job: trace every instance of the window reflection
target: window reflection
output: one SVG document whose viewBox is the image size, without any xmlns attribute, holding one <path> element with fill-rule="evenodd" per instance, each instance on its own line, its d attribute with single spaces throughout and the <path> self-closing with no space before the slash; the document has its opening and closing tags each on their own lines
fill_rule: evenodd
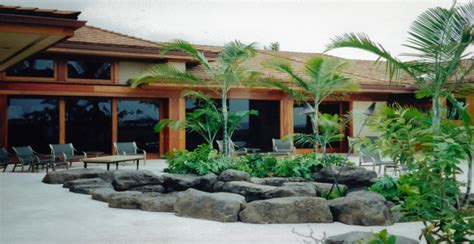
<svg viewBox="0 0 474 244">
<path fill-rule="evenodd" d="M 20 97 L 10 97 L 8 100 L 8 146 L 25 146 L 30 145 L 36 150 L 41 153 L 50 153 L 49 144 L 58 143 L 59 136 L 58 99 L 54 98 Z"/>
<path fill-rule="evenodd" d="M 68 78 L 85 79 L 92 79 L 111 80 L 111 62 L 106 62 L 91 60 L 68 60 L 67 64 L 68 70 Z"/>
<path fill-rule="evenodd" d="M 6 71 L 7 76 L 30 77 L 54 77 L 54 61 L 51 59 L 38 59 L 30 58 L 22 61 L 13 66 Z"/>
<path fill-rule="evenodd" d="M 118 142 L 130 142 L 135 141 L 139 148 L 151 153 L 159 153 L 159 135 L 153 131 L 154 124 L 158 123 L 160 114 L 159 110 L 160 104 L 158 101 L 143 101 L 123 100 L 118 102 Z"/>
<path fill-rule="evenodd" d="M 111 153 L 112 142 L 111 139 L 111 127 L 112 123 L 111 116 L 111 99 L 95 98 L 66 98 L 66 143 L 73 143 L 78 150 L 87 151 L 100 151 L 108 153 Z"/>
</svg>

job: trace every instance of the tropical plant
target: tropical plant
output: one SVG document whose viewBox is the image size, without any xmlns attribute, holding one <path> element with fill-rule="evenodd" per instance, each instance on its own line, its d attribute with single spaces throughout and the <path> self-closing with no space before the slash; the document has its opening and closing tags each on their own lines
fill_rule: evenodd
<svg viewBox="0 0 474 244">
<path fill-rule="evenodd" d="M 402 71 L 414 79 L 419 88 L 417 98 L 432 97 L 432 124 L 433 136 L 437 137 L 441 132 L 441 109 L 442 99 L 448 99 L 455 107 L 462 116 L 466 133 L 472 142 L 472 136 L 470 126 L 470 116 L 465 107 L 460 106 L 453 95 L 454 91 L 461 90 L 470 84 L 466 80 L 466 76 L 474 70 L 474 65 L 468 48 L 474 43 L 473 27 L 474 15 L 474 2 L 469 2 L 460 6 L 455 3 L 449 8 L 431 8 L 422 13 L 412 24 L 408 32 L 409 37 L 405 46 L 413 50 L 404 56 L 407 56 L 415 60 L 403 61 L 392 55 L 381 45 L 371 40 L 365 33 L 348 33 L 333 39 L 327 50 L 338 48 L 356 48 L 370 52 L 378 56 L 380 60 L 385 60 L 386 69 L 390 78 L 399 78 Z M 470 187 L 472 181 L 472 147 L 464 149 L 468 157 L 468 182 Z M 470 192 L 470 188 L 468 187 L 466 197 Z"/>
<path fill-rule="evenodd" d="M 320 140 L 319 125 L 319 106 L 321 102 L 336 91 L 340 91 L 354 88 L 354 84 L 350 83 L 348 78 L 341 74 L 342 70 L 347 66 L 347 63 L 337 58 L 319 57 L 313 57 L 305 62 L 303 70 L 306 76 L 305 78 L 299 75 L 293 70 L 292 65 L 288 61 L 277 59 L 268 60 L 262 64 L 266 67 L 271 68 L 286 74 L 294 81 L 298 89 L 288 86 L 277 80 L 267 80 L 266 82 L 283 90 L 298 100 L 303 101 L 311 100 L 315 106 L 311 106 L 308 102 L 306 105 L 313 112 L 310 114 L 313 131 L 315 156 L 318 150 L 318 147 L 322 144 Z"/>
<path fill-rule="evenodd" d="M 221 99 L 223 124 L 222 123 L 223 139 L 223 151 L 225 156 L 229 158 L 229 150 L 230 146 L 229 139 L 228 120 L 229 116 L 227 102 L 228 93 L 232 85 L 239 85 L 243 81 L 251 81 L 255 79 L 257 73 L 244 66 L 244 62 L 254 56 L 256 52 L 254 43 L 246 45 L 238 41 L 227 43 L 218 55 L 216 62 L 212 65 L 203 52 L 199 51 L 186 41 L 178 40 L 162 47 L 161 51 L 163 55 L 170 50 L 179 50 L 185 52 L 193 58 L 196 59 L 206 72 L 206 77 L 202 78 L 196 77 L 193 73 L 181 70 L 171 65 L 165 64 L 159 64 L 140 74 L 132 79 L 132 87 L 136 87 L 145 84 L 155 82 L 162 80 L 166 81 L 194 83 L 210 85 L 208 88 L 216 92 Z"/>
<path fill-rule="evenodd" d="M 232 169 L 240 170 L 248 173 L 252 176 L 259 177 L 272 177 L 275 173 L 275 168 L 277 164 L 277 159 L 274 157 L 261 154 L 248 154 L 250 155 L 243 156 L 235 159 L 235 161 L 232 165 Z"/>
<path fill-rule="evenodd" d="M 398 180 L 393 178 L 393 177 L 387 175 L 380 178 L 376 179 L 375 183 L 371 186 L 370 185 L 369 190 L 380 194 L 384 196 L 387 200 L 397 203 L 400 199 L 400 197 L 401 193 L 399 189 Z"/>
<path fill-rule="evenodd" d="M 368 241 L 368 244 L 395 244 L 396 242 L 396 236 L 392 235 L 389 234 L 387 230 L 388 229 L 384 229 L 379 232 L 374 234 L 374 239 Z"/>
<path fill-rule="evenodd" d="M 210 173 L 218 174 L 230 167 L 229 161 L 221 159 L 223 158 L 219 156 L 217 151 L 213 149 L 211 145 L 205 144 L 201 144 L 193 151 L 189 152 L 185 150 L 183 151 L 179 151 L 175 150 L 167 153 L 165 156 L 168 161 L 168 166 L 165 170 L 165 172 L 175 173 L 182 174 L 193 174 L 204 175 Z"/>
<path fill-rule="evenodd" d="M 198 102 L 199 106 L 191 112 L 187 113 L 185 120 L 162 119 L 155 125 L 154 130 L 157 133 L 167 127 L 177 130 L 178 129 L 185 128 L 187 131 L 196 133 L 204 139 L 208 145 L 213 145 L 216 137 L 222 126 L 222 121 L 221 114 L 215 103 L 206 96 L 198 92 L 192 92 L 190 91 L 183 94 L 183 96 L 192 98 L 194 101 Z"/>
<path fill-rule="evenodd" d="M 265 50 L 278 51 L 280 50 L 280 43 L 278 42 L 273 42 L 268 45 L 269 46 L 264 47 Z"/>
<path fill-rule="evenodd" d="M 306 157 L 302 156 L 292 159 L 293 158 L 287 157 L 279 158 L 278 162 L 276 166 L 275 171 L 276 175 L 282 177 L 301 177 L 307 179 L 311 179 L 314 172 L 314 168 L 319 162 L 315 161 L 311 154 L 310 157 Z"/>
</svg>

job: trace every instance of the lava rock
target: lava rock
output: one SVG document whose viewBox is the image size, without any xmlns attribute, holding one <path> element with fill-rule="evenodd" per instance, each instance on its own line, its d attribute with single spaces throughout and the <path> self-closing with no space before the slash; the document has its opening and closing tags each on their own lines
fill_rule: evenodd
<svg viewBox="0 0 474 244">
<path fill-rule="evenodd" d="M 43 183 L 52 184 L 63 184 L 68 181 L 79 179 L 92 178 L 100 178 L 107 182 L 112 182 L 113 174 L 111 171 L 107 171 L 102 169 L 96 169 L 91 168 L 87 169 L 74 169 L 57 171 L 53 171 L 46 174 L 42 180 Z"/>
<path fill-rule="evenodd" d="M 117 191 L 123 191 L 130 190 L 137 187 L 149 185 L 159 185 L 163 184 L 163 178 L 154 174 L 150 171 L 142 170 L 118 170 L 114 171 L 112 184 Z"/>
<path fill-rule="evenodd" d="M 238 194 L 244 196 L 247 202 L 264 199 L 266 199 L 265 194 L 275 189 L 276 189 L 276 187 L 256 184 L 250 182 L 240 181 L 230 181 L 232 182 L 227 182 L 223 185 L 222 190 L 222 191 L 227 192 Z"/>
<path fill-rule="evenodd" d="M 329 237 L 325 240 L 325 244 L 364 244 L 368 243 L 372 240 L 375 239 L 375 234 L 370 232 L 353 231 L 347 233 L 333 236 Z M 396 235 L 396 239 L 395 244 L 417 244 L 420 243 L 416 240 L 409 238 L 401 236 Z"/>
<path fill-rule="evenodd" d="M 338 182 L 346 185 L 350 188 L 352 187 L 369 186 L 372 184 L 372 180 L 377 177 L 377 173 L 374 171 L 368 170 L 362 167 L 346 167 L 342 168 L 330 167 L 326 167 L 317 172 L 313 175 L 315 182 L 325 182 L 330 183 L 334 182 L 333 175 L 338 175 Z"/>
<path fill-rule="evenodd" d="M 232 169 L 231 169 L 223 171 L 219 174 L 218 179 L 220 181 L 226 182 L 233 181 L 248 181 L 250 180 L 250 176 L 249 174 L 245 172 Z"/>
<path fill-rule="evenodd" d="M 165 190 L 166 188 L 166 192 L 181 191 L 187 190 L 188 188 L 192 188 L 204 191 L 211 192 L 213 191 L 213 184 L 217 181 L 217 177 L 214 173 L 210 173 L 203 176 L 192 175 L 172 174 L 167 174 L 163 175 Z"/>
</svg>

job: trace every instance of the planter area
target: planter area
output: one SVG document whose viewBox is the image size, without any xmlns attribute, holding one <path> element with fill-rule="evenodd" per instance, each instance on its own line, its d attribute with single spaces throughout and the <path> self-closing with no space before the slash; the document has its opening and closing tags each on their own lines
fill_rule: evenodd
<svg viewBox="0 0 474 244">
<path fill-rule="evenodd" d="M 281 177 L 255 178 L 244 172 L 235 170 L 225 170 L 219 176 L 211 173 L 203 176 L 174 174 L 157 175 L 145 170 L 123 170 L 107 171 L 99 169 L 76 169 L 50 172 L 43 179 L 43 183 L 54 184 L 61 184 L 72 192 L 91 195 L 94 200 L 106 202 L 113 208 L 140 209 L 145 211 L 164 212 L 175 212 L 177 216 L 187 217 L 225 222 L 268 223 L 330 223 L 336 221 L 352 225 L 373 226 L 390 225 L 397 222 L 399 214 L 391 210 L 393 204 L 385 199 L 382 195 L 364 190 L 366 185 L 370 185 L 376 176 L 375 172 L 357 167 L 353 167 L 343 171 L 340 177 L 341 189 L 345 192 L 349 192 L 344 196 L 331 200 L 327 200 L 321 195 L 331 189 L 330 169 L 324 169 L 314 175 L 314 181 L 307 181 L 302 178 L 295 177 L 285 178 Z"/>
</svg>

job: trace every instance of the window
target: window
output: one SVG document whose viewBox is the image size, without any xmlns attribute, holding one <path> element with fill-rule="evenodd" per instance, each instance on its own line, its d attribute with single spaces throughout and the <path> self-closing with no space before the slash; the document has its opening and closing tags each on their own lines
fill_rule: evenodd
<svg viewBox="0 0 474 244">
<path fill-rule="evenodd" d="M 23 77 L 37 77 L 54 78 L 54 61 L 51 59 L 34 58 L 30 58 L 22 61 L 10 68 L 6 72 L 6 76 Z"/>
<path fill-rule="evenodd" d="M 112 153 L 112 130 L 111 107 L 111 100 L 102 98 L 76 98 L 73 97 L 65 99 L 66 105 L 66 143 L 73 143 L 76 149 L 83 151 L 101 151 L 107 153 Z"/>
<path fill-rule="evenodd" d="M 59 118 L 58 99 L 54 98 L 40 97 L 9 97 L 8 102 L 8 146 L 26 146 L 30 145 L 35 150 L 41 153 L 50 153 L 49 144 L 53 144 L 58 143 L 59 137 Z"/>
<path fill-rule="evenodd" d="M 77 79 L 90 79 L 107 80 L 111 80 L 111 62 L 106 62 L 94 60 L 67 60 L 67 69 L 68 78 Z"/>
<path fill-rule="evenodd" d="M 146 100 L 142 101 L 132 100 L 122 100 L 118 102 L 118 142 L 130 142 L 135 141 L 138 147 L 150 153 L 159 153 L 159 134 L 154 132 L 153 129 L 154 125 L 159 122 L 160 113 L 159 109 L 161 104 L 157 101 Z"/>
</svg>

